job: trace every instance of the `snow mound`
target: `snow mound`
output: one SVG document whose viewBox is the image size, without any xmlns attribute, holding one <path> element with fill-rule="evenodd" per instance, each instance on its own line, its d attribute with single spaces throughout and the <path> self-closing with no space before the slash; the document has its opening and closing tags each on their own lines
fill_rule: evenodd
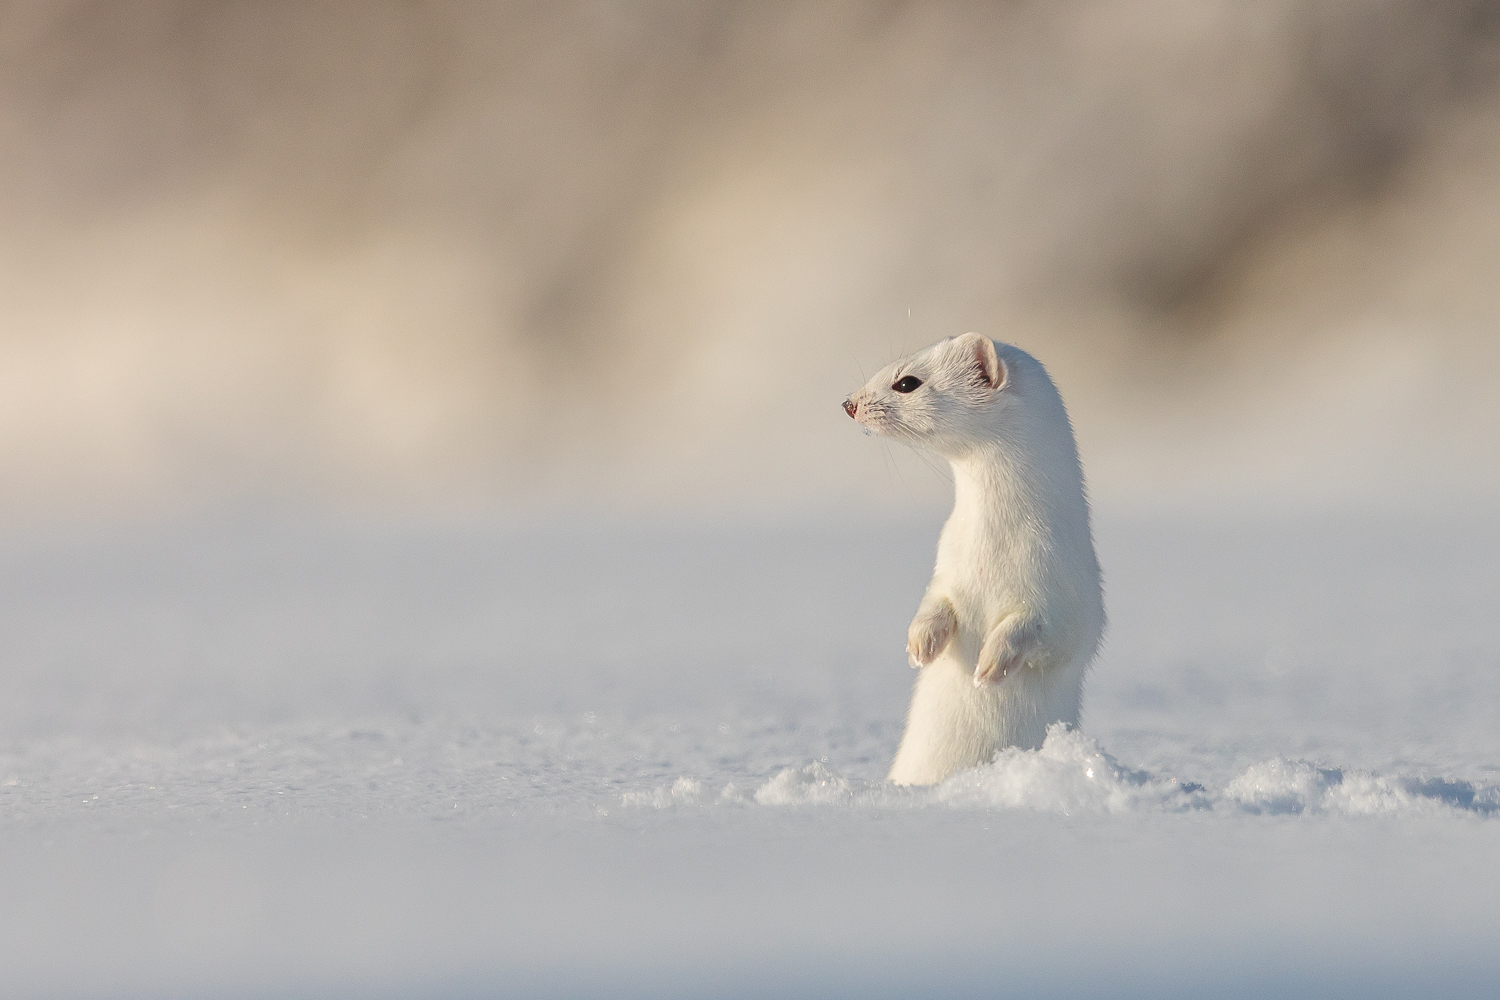
<svg viewBox="0 0 1500 1000">
<path fill-rule="evenodd" d="M 829 804 L 853 803 L 856 793 L 850 782 L 818 761 L 801 768 L 786 768 L 762 785 L 754 794 L 755 802 L 764 805 Z"/>
<path fill-rule="evenodd" d="M 1252 766 L 1217 792 L 1195 783 L 1127 767 L 1102 750 L 1096 741 L 1061 723 L 1051 726 L 1040 749 L 1004 748 L 989 764 L 956 774 L 935 788 L 901 789 L 886 784 L 850 781 L 820 762 L 780 771 L 754 791 L 754 801 L 762 805 L 845 805 L 1019 809 L 1066 815 L 1112 815 L 1134 813 L 1179 813 L 1199 810 L 1274 815 L 1341 816 L 1455 814 L 1500 815 L 1500 786 L 1478 785 L 1465 781 L 1332 768 L 1280 757 Z M 676 797 L 661 788 L 652 794 L 667 801 Z"/>
<path fill-rule="evenodd" d="M 1226 803 L 1255 814 L 1328 814 L 1361 815 L 1432 812 L 1445 812 L 1457 809 L 1487 815 L 1500 812 L 1500 788 L 1474 785 L 1465 781 L 1380 775 L 1369 772 L 1324 768 L 1308 762 L 1278 758 L 1253 766 L 1229 783 L 1224 792 Z"/>
<path fill-rule="evenodd" d="M 1126 767 L 1101 750 L 1097 742 L 1059 722 L 1050 727 L 1041 749 L 1007 748 L 999 752 L 990 764 L 954 775 L 935 789 L 935 800 L 952 806 L 1014 808 L 1066 814 L 1084 813 L 1105 814 L 1148 811 L 1185 811 L 1213 807 L 1201 786 Z"/>
<path fill-rule="evenodd" d="M 705 786 L 702 781 L 682 775 L 670 785 L 659 786 L 648 791 L 624 792 L 621 797 L 622 804 L 627 807 L 642 807 L 660 809 L 707 804 L 713 802 L 720 805 L 745 803 L 745 797 L 733 782 L 726 784 L 714 798 L 705 794 Z"/>
<path fill-rule="evenodd" d="M 626 806 L 647 807 L 662 809 L 674 806 L 692 804 L 698 802 L 702 795 L 702 782 L 684 776 L 677 779 L 670 787 L 662 786 L 646 792 L 627 792 L 622 795 L 622 804 Z"/>
<path fill-rule="evenodd" d="M 990 764 L 960 773 L 935 788 L 898 788 L 885 783 L 852 782 L 817 761 L 800 768 L 785 768 L 756 790 L 754 800 L 761 805 L 852 804 L 899 807 L 936 805 L 963 808 L 1016 808 L 1064 814 L 1203 809 L 1213 805 L 1201 786 L 1130 769 L 1103 752 L 1095 741 L 1061 723 L 1051 727 L 1040 750 L 1005 749 Z"/>
</svg>

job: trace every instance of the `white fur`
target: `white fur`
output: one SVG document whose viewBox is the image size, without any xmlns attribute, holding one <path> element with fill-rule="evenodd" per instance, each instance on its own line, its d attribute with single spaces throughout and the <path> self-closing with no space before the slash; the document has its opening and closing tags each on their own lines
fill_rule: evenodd
<svg viewBox="0 0 1500 1000">
<path fill-rule="evenodd" d="M 1079 723 L 1084 675 L 1099 645 L 1105 624 L 1100 575 L 1091 533 L 1089 511 L 1073 433 L 1062 400 L 1044 367 L 1024 351 L 971 333 L 941 342 L 884 368 L 845 403 L 852 416 L 869 430 L 941 455 L 951 462 L 955 486 L 954 510 L 941 532 L 934 574 L 910 628 L 908 651 L 918 674 L 903 738 L 888 778 L 901 785 L 934 784 L 959 770 L 985 763 L 1003 746 L 1039 747 L 1051 722 Z M 899 393 L 892 387 L 907 375 L 923 380 L 913 392 Z"/>
</svg>

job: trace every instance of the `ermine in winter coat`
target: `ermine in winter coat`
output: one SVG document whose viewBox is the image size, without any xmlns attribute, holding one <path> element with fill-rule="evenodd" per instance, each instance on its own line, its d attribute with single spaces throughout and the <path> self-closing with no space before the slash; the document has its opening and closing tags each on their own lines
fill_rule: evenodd
<svg viewBox="0 0 1500 1000">
<path fill-rule="evenodd" d="M 869 431 L 939 454 L 952 464 L 955 506 L 939 537 L 935 570 L 907 634 L 910 663 L 919 668 L 904 734 L 888 777 L 900 785 L 934 784 L 955 772 L 987 762 L 1004 746 L 1039 747 L 1051 722 L 1079 723 L 1084 675 L 1099 646 L 1105 623 L 1100 572 L 1092 539 L 1089 510 L 1073 432 L 1060 395 L 1044 367 L 1026 352 L 969 332 L 892 363 L 843 403 L 848 414 Z"/>
</svg>

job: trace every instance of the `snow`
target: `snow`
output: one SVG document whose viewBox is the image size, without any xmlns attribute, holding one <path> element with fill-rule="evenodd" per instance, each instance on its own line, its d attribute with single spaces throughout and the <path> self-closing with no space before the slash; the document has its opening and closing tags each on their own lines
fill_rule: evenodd
<svg viewBox="0 0 1500 1000">
<path fill-rule="evenodd" d="M 940 512 L 918 521 L 755 524 L 447 525 L 253 520 L 10 539 L 0 563 L 0 958 L 10 996 L 826 996 L 993 995 L 996 982 L 1039 996 L 1467 996 L 1489 989 L 1500 896 L 1500 640 L 1500 531 L 1489 519 L 1104 517 L 1098 528 L 1113 625 L 1087 692 L 1085 724 L 927 790 L 884 785 L 911 680 L 901 643 L 929 564 Z"/>
<path fill-rule="evenodd" d="M 949 807 L 963 809 L 1022 809 L 1068 815 L 1215 810 L 1261 814 L 1333 813 L 1346 815 L 1471 813 L 1484 816 L 1500 812 L 1500 786 L 1412 775 L 1386 776 L 1363 771 L 1323 767 L 1308 761 L 1277 758 L 1252 766 L 1216 792 L 1194 782 L 1162 777 L 1123 765 L 1085 735 L 1060 723 L 1052 725 L 1043 746 L 1034 750 L 1004 749 L 991 764 L 955 775 L 934 789 L 901 788 L 882 782 L 853 782 L 818 762 L 782 769 L 754 791 L 753 800 L 762 805 L 838 805 L 889 808 Z M 621 804 L 659 808 L 703 803 L 704 783 L 681 777 L 650 792 L 625 792 Z M 743 802 L 732 782 L 717 795 L 719 804 Z"/>
</svg>

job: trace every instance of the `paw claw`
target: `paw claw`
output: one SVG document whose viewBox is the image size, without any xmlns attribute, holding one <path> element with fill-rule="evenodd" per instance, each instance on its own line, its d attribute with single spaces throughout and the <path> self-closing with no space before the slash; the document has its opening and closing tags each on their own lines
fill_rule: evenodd
<svg viewBox="0 0 1500 1000">
<path fill-rule="evenodd" d="M 946 614 L 920 614 L 912 623 L 909 629 L 907 650 L 910 664 L 914 668 L 920 668 L 934 662 L 950 642 L 956 627 L 950 611 Z"/>
<path fill-rule="evenodd" d="M 1004 681 L 1011 675 L 1019 672 L 1026 663 L 1020 662 L 1006 663 L 997 663 L 987 666 L 977 667 L 973 676 L 973 683 L 976 688 L 980 687 L 987 683 L 998 684 Z"/>
</svg>

